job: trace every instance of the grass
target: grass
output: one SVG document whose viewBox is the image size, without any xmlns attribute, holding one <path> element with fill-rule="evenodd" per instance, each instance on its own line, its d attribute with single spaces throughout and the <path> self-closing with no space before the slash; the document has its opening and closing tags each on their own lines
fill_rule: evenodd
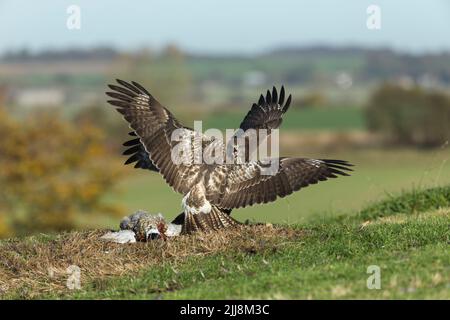
<svg viewBox="0 0 450 320">
<path fill-rule="evenodd" d="M 373 219 L 379 217 L 394 215 L 401 213 L 423 212 L 429 210 L 445 207 L 450 207 L 450 187 L 437 187 L 428 190 L 426 193 L 419 190 L 413 190 L 412 192 L 406 193 L 396 197 L 392 196 L 385 200 L 379 202 L 366 208 L 360 212 L 360 216 L 365 219 Z"/>
<path fill-rule="evenodd" d="M 200 234 L 176 238 L 166 242 L 161 240 L 128 245 L 118 245 L 99 242 L 95 239 L 101 232 L 68 233 L 54 237 L 19 239 L 0 242 L 0 283 L 4 291 L 3 298 L 26 298 L 129 299 L 226 299 L 230 298 L 247 299 L 255 298 L 296 299 L 346 299 L 350 298 L 377 299 L 393 298 L 408 299 L 425 298 L 450 299 L 450 256 L 447 251 L 450 238 L 450 186 L 403 193 L 363 208 L 355 214 L 316 219 L 301 225 L 250 225 L 214 234 Z M 63 271 L 70 263 L 79 265 L 82 272 L 82 289 L 73 291 L 64 287 L 66 275 Z M 369 265 L 378 265 L 381 271 L 381 290 L 369 290 L 366 285 Z M 59 276 L 50 277 L 47 270 L 49 265 L 53 266 Z"/>
<path fill-rule="evenodd" d="M 364 110 L 361 108 L 344 106 L 346 107 L 309 108 L 301 110 L 295 109 L 289 111 L 289 115 L 283 120 L 283 130 L 309 130 L 328 130 L 332 131 L 345 130 L 360 130 L 365 129 Z M 210 128 L 217 128 L 223 130 L 228 128 L 233 129 L 237 128 L 248 111 L 247 105 L 241 112 L 235 111 L 219 111 L 212 113 L 205 119 L 203 124 L 205 129 Z"/>
</svg>

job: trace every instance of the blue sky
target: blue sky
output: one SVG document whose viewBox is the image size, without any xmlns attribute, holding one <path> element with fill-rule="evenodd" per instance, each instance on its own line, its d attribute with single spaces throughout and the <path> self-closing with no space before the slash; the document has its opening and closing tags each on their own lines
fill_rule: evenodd
<svg viewBox="0 0 450 320">
<path fill-rule="evenodd" d="M 450 0 L 411 1 L 403 0 L 307 0 L 303 1 L 289 0 L 274 1 L 260 0 L 160 0 L 156 1 L 82 0 L 0 0 L 0 53 L 13 49 L 26 48 L 37 50 L 78 46 L 83 47 L 103 45 L 112 45 L 121 49 L 132 49 L 145 46 L 159 48 L 169 43 L 174 43 L 191 52 L 225 53 L 252 53 L 281 46 L 318 44 L 341 45 L 387 46 L 402 51 L 417 52 L 450 50 Z M 381 30 L 371 31 L 366 28 L 366 9 L 372 3 L 381 7 Z M 71 3 L 81 7 L 81 30 L 71 31 L 66 28 L 67 8 Z"/>
</svg>

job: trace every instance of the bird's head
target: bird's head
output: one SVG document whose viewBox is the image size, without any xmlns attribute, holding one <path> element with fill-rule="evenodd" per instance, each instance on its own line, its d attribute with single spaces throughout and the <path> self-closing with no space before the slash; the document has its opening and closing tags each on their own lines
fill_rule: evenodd
<svg viewBox="0 0 450 320">
<path fill-rule="evenodd" d="M 137 241 L 146 241 L 161 238 L 165 240 L 167 238 L 167 234 L 166 234 L 168 227 L 167 223 L 162 215 L 158 214 L 159 215 L 145 215 L 141 217 L 137 222 L 133 229 L 136 235 Z"/>
</svg>

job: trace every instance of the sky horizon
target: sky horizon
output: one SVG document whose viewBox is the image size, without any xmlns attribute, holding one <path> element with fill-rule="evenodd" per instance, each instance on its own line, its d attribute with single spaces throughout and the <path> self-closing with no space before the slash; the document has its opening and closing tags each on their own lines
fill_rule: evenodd
<svg viewBox="0 0 450 320">
<path fill-rule="evenodd" d="M 141 2 L 72 0 L 44 0 L 32 3 L 22 0 L 0 0 L 0 56 L 6 52 L 26 49 L 37 52 L 49 49 L 84 48 L 108 46 L 122 50 L 131 50 L 147 47 L 159 49 L 169 44 L 175 44 L 187 52 L 198 54 L 251 54 L 265 52 L 282 47 L 332 46 L 343 47 L 389 48 L 396 51 L 411 53 L 437 53 L 450 51 L 450 1 L 436 0 L 412 4 L 405 0 L 392 1 L 386 0 L 371 1 L 361 0 L 347 0 L 339 2 L 331 0 L 280 1 L 250 0 L 243 2 L 236 0 L 221 1 L 199 0 L 192 2 L 174 0 Z M 374 3 L 381 9 L 381 30 L 369 30 L 366 23 L 369 16 L 365 10 Z M 70 5 L 77 5 L 81 11 L 81 29 L 69 30 L 66 25 L 69 15 L 66 11 Z"/>
</svg>

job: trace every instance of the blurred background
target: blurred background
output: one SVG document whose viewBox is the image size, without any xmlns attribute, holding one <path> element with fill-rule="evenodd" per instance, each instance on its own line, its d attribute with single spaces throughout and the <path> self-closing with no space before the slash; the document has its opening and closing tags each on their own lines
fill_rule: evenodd
<svg viewBox="0 0 450 320">
<path fill-rule="evenodd" d="M 284 86 L 293 96 L 293 104 L 280 130 L 281 155 L 345 159 L 357 165 L 354 175 L 313 186 L 273 204 L 236 210 L 234 214 L 240 220 L 298 223 L 319 216 L 353 212 L 366 203 L 403 190 L 450 183 L 449 145 L 450 121 L 450 2 L 443 0 L 431 0 L 413 4 L 409 1 L 338 1 L 181 1 L 44 1 L 0 0 L 0 237 L 98 227 L 117 227 L 120 217 L 139 209 L 162 213 L 170 219 L 181 212 L 181 196 L 172 192 L 159 175 L 123 165 L 122 145 L 127 139 L 127 125 L 106 102 L 106 85 L 118 78 L 140 82 L 189 127 L 196 120 L 204 120 L 203 128 L 236 128 L 260 94 L 273 86 Z"/>
</svg>

